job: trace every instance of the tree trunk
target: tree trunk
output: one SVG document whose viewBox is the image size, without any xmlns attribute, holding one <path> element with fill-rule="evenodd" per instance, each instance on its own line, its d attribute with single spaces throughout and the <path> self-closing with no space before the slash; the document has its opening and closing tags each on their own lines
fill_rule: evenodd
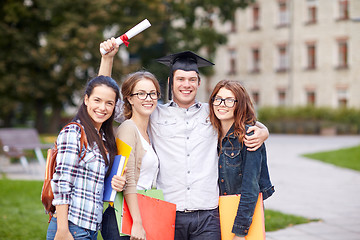
<svg viewBox="0 0 360 240">
<path fill-rule="evenodd" d="M 45 108 L 44 102 L 40 100 L 36 100 L 35 103 L 35 127 L 38 131 L 40 133 L 44 133 L 46 130 L 46 121 L 44 112 Z"/>
<path fill-rule="evenodd" d="M 58 133 L 61 127 L 61 113 L 62 109 L 61 105 L 55 105 L 55 103 L 52 107 L 52 114 L 50 120 L 49 133 Z"/>
</svg>

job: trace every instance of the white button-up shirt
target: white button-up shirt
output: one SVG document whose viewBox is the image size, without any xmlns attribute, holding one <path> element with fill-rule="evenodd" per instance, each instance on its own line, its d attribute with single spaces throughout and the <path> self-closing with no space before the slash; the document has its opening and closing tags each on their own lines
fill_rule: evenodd
<svg viewBox="0 0 360 240">
<path fill-rule="evenodd" d="M 152 142 L 159 159 L 159 164 L 160 168 L 157 180 L 157 187 L 163 190 L 165 200 L 177 204 L 177 211 L 192 210 L 208 210 L 216 208 L 218 205 L 219 192 L 218 187 L 218 177 L 217 134 L 210 122 L 209 117 L 209 108 L 208 104 L 200 103 L 196 103 L 187 109 L 181 108 L 174 102 L 163 105 L 159 105 L 152 114 L 150 120 L 150 134 L 152 138 Z"/>
</svg>

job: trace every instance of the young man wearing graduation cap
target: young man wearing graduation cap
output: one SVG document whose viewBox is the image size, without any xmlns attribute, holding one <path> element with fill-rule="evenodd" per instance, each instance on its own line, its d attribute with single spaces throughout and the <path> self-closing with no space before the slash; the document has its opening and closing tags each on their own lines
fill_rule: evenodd
<svg viewBox="0 0 360 240">
<path fill-rule="evenodd" d="M 157 60 L 170 67 L 169 80 L 169 103 L 162 105 L 158 105 L 157 109 L 151 114 L 149 133 L 154 147 L 159 159 L 159 172 L 157 180 L 157 187 L 163 190 L 165 200 L 176 204 L 177 208 L 175 231 L 175 239 L 202 239 L 217 240 L 221 239 L 218 206 L 219 195 L 218 184 L 218 172 L 217 135 L 209 120 L 209 108 L 208 104 L 196 101 L 196 95 L 200 84 L 200 80 L 198 68 L 214 65 L 214 64 L 190 51 L 173 54 Z M 244 143 L 255 151 L 268 138 L 268 129 L 259 123 L 260 128 L 255 126 L 248 129 L 255 134 Z M 103 55 L 99 74 L 111 76 L 112 60 L 109 56 Z M 113 56 L 118 49 L 114 41 L 109 40 L 100 45 Z"/>
</svg>

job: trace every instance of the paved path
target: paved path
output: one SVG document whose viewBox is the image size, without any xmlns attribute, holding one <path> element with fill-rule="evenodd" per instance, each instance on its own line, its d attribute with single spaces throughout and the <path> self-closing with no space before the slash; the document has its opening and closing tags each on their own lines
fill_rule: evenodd
<svg viewBox="0 0 360 240">
<path fill-rule="evenodd" d="M 331 137 L 319 136 L 277 135 L 273 134 L 267 141 L 267 146 L 270 172 L 272 181 L 275 186 L 276 192 L 272 197 L 265 201 L 265 208 L 278 210 L 284 213 L 294 214 L 310 218 L 320 219 L 323 221 L 306 224 L 298 225 L 282 230 L 267 233 L 267 240 L 360 240 L 360 172 L 337 167 L 317 161 L 308 159 L 300 156 L 301 154 L 329 150 L 337 149 L 350 146 L 360 145 L 360 136 L 337 136 Z"/>
<path fill-rule="evenodd" d="M 265 201 L 265 208 L 278 210 L 284 213 L 293 214 L 311 218 L 321 219 L 320 222 L 298 225 L 281 230 L 267 233 L 267 240 L 360 240 L 360 172 L 336 167 L 332 165 L 301 157 L 300 154 L 327 150 L 331 150 L 351 146 L 360 145 L 360 136 L 336 136 L 332 137 L 318 136 L 288 135 L 280 135 L 272 134 L 266 143 L 268 152 L 269 166 L 272 181 L 275 186 L 276 192 L 272 197 Z M 8 179 L 37 179 L 42 180 L 44 175 L 44 167 L 35 162 L 30 165 L 30 170 L 27 174 L 20 165 L 0 164 L 0 171 L 5 172 Z"/>
</svg>

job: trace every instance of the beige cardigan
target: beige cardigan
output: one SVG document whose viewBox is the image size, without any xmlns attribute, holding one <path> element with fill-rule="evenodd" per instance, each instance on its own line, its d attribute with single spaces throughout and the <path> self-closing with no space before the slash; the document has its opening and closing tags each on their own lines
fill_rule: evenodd
<svg viewBox="0 0 360 240">
<path fill-rule="evenodd" d="M 138 193 L 136 188 L 140 173 L 141 166 L 142 160 L 146 152 L 142 145 L 140 135 L 135 124 L 132 120 L 128 119 L 121 124 L 118 128 L 115 136 L 127 144 L 132 148 L 127 164 L 127 173 L 126 171 L 127 184 L 123 194 Z"/>
</svg>

